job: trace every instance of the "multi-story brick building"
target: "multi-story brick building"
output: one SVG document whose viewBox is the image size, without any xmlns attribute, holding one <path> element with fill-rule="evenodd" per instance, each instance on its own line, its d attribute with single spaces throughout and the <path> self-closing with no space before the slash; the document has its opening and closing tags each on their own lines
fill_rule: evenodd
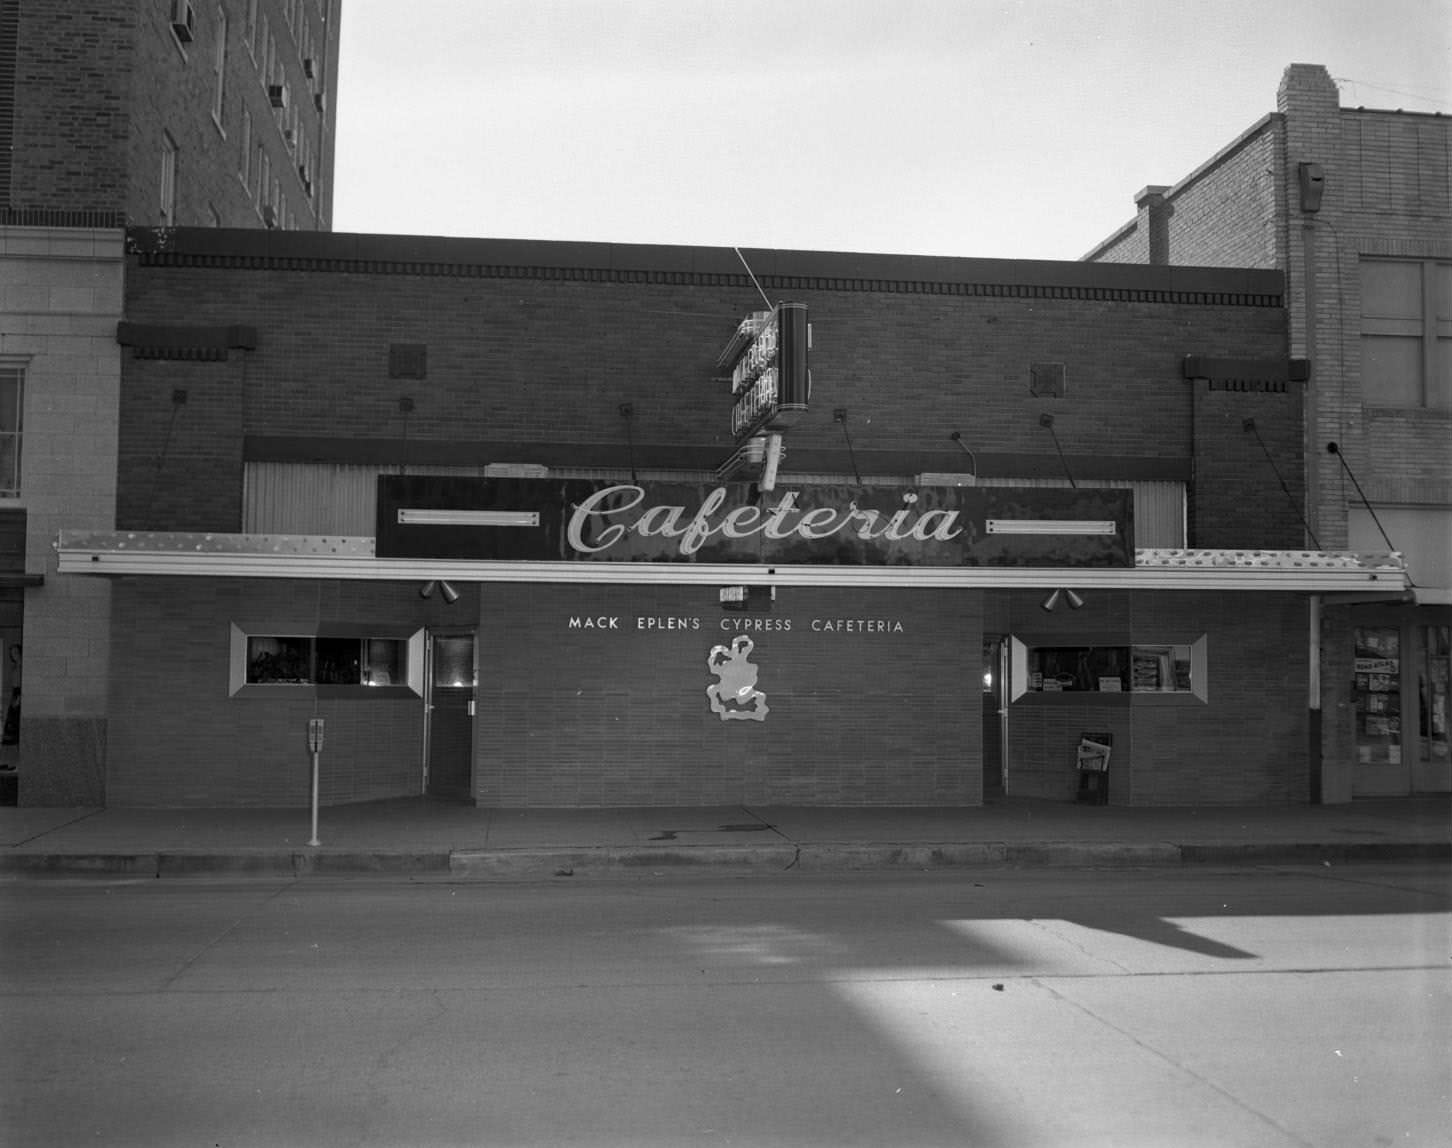
<svg viewBox="0 0 1452 1148">
<path fill-rule="evenodd" d="M 1305 413 L 1306 537 L 1310 546 L 1404 551 L 1415 587 L 1415 603 L 1362 602 L 1323 610 L 1318 788 L 1323 799 L 1452 789 L 1448 733 L 1449 624 L 1452 620 L 1452 120 L 1443 115 L 1341 107 L 1335 83 L 1320 65 L 1292 64 L 1284 73 L 1275 110 L 1173 186 L 1148 186 L 1136 196 L 1138 216 L 1089 252 L 1088 261 L 1275 268 L 1286 275 L 1292 354 L 1310 361 Z"/>
<path fill-rule="evenodd" d="M 131 233 L 127 263 L 116 528 L 62 531 L 57 581 L 113 585 L 105 789 L 110 804 L 306 804 L 311 720 L 324 721 L 322 800 L 337 802 L 432 792 L 491 805 L 974 804 L 993 792 L 1061 799 L 1101 795 L 1103 774 L 1078 768 L 1083 737 L 1109 747 L 1108 798 L 1123 805 L 1299 801 L 1310 798 L 1307 601 L 1406 586 L 1395 562 L 1301 553 L 1302 365 L 1289 357 L 1281 272 L 772 252 L 730 250 L 185 230 Z M 770 429 L 792 414 L 777 455 Z"/>
<path fill-rule="evenodd" d="M 0 4 L 0 145 L 0 191 L 7 224 L 89 224 L 120 219 L 131 225 L 330 229 L 340 0 L 168 0 L 143 4 L 124 0 L 6 0 Z"/>
<path fill-rule="evenodd" d="M 0 694 L 8 713 L 0 756 L 6 799 L 11 799 L 17 763 L 26 801 L 45 804 L 93 804 L 103 799 L 109 652 L 109 585 L 55 579 L 54 538 L 61 523 L 114 526 L 121 358 L 114 331 L 121 318 L 125 226 L 329 229 L 340 0 L 0 0 L 0 533 L 6 540 L 0 578 Z"/>
</svg>

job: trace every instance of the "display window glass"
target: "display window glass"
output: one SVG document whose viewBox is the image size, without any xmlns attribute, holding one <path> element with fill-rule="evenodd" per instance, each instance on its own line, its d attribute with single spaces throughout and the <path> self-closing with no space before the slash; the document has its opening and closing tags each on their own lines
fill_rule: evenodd
<svg viewBox="0 0 1452 1148">
<path fill-rule="evenodd" d="M 1399 764 L 1402 760 L 1402 716 L 1401 709 L 1402 665 L 1400 628 L 1392 626 L 1355 627 L 1354 676 L 1353 698 L 1355 711 L 1358 761 L 1363 764 Z"/>
<path fill-rule="evenodd" d="M 1449 705 L 1449 669 L 1452 665 L 1452 626 L 1423 626 L 1422 658 L 1418 667 L 1418 688 L 1420 751 L 1422 760 L 1446 762 L 1452 753 L 1449 749 L 1448 713 Z"/>
<path fill-rule="evenodd" d="M 371 691 L 406 691 L 421 696 L 423 668 L 423 631 L 397 636 L 310 634 L 249 633 L 234 623 L 232 627 L 230 693 L 267 691 L 262 687 L 315 687 L 362 696 Z"/>
<path fill-rule="evenodd" d="M 1018 638 L 1012 639 L 1013 699 L 1026 695 L 1099 694 L 1178 696 L 1201 701 L 1206 700 L 1206 641 L 1203 635 L 1193 641 L 1132 644 L 1030 644 Z"/>
</svg>

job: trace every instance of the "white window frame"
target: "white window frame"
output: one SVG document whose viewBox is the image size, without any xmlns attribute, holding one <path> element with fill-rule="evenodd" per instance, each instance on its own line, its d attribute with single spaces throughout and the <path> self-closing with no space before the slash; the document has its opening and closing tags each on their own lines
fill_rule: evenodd
<svg viewBox="0 0 1452 1148">
<path fill-rule="evenodd" d="M 256 56 L 259 0 L 247 0 L 247 10 L 245 24 L 245 43 L 249 53 L 255 64 Z"/>
<path fill-rule="evenodd" d="M 178 145 L 169 132 L 163 131 L 160 177 L 159 202 L 162 226 L 174 226 L 176 222 L 176 192 Z"/>
<path fill-rule="evenodd" d="M 243 108 L 241 120 L 242 128 L 240 154 L 239 174 L 242 184 L 250 193 L 252 156 L 253 145 L 252 140 L 252 122 L 249 109 Z"/>
<path fill-rule="evenodd" d="M 1439 380 L 1437 374 L 1440 359 L 1452 364 L 1452 298 L 1441 299 L 1439 289 L 1444 277 L 1442 270 L 1452 265 L 1448 260 L 1433 258 L 1398 258 L 1363 256 L 1361 282 L 1362 397 L 1365 406 L 1395 409 L 1452 411 L 1452 380 Z M 1393 337 L 1417 340 L 1421 349 L 1417 403 L 1395 402 L 1375 388 L 1375 381 L 1368 377 L 1366 349 L 1368 338 Z M 1392 263 L 1419 267 L 1420 314 L 1391 317 L 1368 316 L 1364 269 L 1367 265 Z M 1452 274 L 1445 274 L 1446 282 L 1452 286 Z M 1438 355 L 1439 343 L 1444 348 L 1442 356 Z"/>
<path fill-rule="evenodd" d="M 25 401 L 26 375 L 29 359 L 21 357 L 0 357 L 0 375 L 7 376 L 16 382 L 14 430 L 0 430 L 0 441 L 13 442 L 13 474 L 0 473 L 0 499 L 7 501 L 21 498 L 23 488 L 23 421 Z"/>
<path fill-rule="evenodd" d="M 214 87 L 213 102 L 211 112 L 213 121 L 218 131 L 225 139 L 224 113 L 227 55 L 227 41 L 229 26 L 226 10 L 219 4 L 216 13 L 216 24 L 213 55 L 213 71 Z"/>
</svg>

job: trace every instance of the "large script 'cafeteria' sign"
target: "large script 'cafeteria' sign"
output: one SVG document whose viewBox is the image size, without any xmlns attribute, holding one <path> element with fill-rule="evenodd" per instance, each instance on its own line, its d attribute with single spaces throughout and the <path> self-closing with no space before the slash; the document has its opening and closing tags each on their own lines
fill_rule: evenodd
<svg viewBox="0 0 1452 1148">
<path fill-rule="evenodd" d="M 670 562 L 839 565 L 1131 567 L 1135 561 L 1130 490 L 1070 490 L 1031 488 L 785 486 L 766 494 L 750 484 L 645 484 L 561 479 L 383 476 L 379 478 L 376 552 L 379 557 L 509 561 Z"/>
</svg>

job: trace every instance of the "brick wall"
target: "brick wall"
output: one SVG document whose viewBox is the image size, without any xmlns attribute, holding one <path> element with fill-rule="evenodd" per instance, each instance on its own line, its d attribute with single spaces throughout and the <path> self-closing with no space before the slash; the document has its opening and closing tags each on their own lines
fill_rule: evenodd
<svg viewBox="0 0 1452 1148">
<path fill-rule="evenodd" d="M 108 798 L 113 805 L 305 805 L 308 799 L 307 719 L 326 719 L 321 800 L 332 803 L 416 794 L 421 786 L 422 699 L 329 699 L 228 696 L 228 627 L 254 619 L 307 632 L 330 621 L 479 626 L 480 677 L 474 786 L 479 801 L 494 806 L 762 804 L 974 804 L 980 795 L 979 593 L 782 590 L 772 614 L 724 612 L 713 587 L 579 587 L 500 585 L 471 590 L 452 607 L 420 600 L 413 585 L 151 578 L 119 585 Z M 722 620 L 747 627 L 769 711 L 765 721 L 722 720 L 709 709 L 707 654 L 737 632 L 721 630 Z M 616 617 L 619 628 L 572 628 L 570 619 Z M 864 618 L 887 623 L 886 630 L 857 628 Z M 814 618 L 842 628 L 814 632 Z"/>
<path fill-rule="evenodd" d="M 258 146 L 268 155 L 270 175 L 279 181 L 292 226 L 305 230 L 326 229 L 331 205 L 331 163 L 314 177 L 312 195 L 306 191 L 300 172 L 299 136 L 307 136 L 321 163 L 331 149 L 336 67 L 327 69 L 323 110 L 313 103 L 314 82 L 304 75 L 298 33 L 284 20 L 282 0 L 265 0 L 259 6 L 258 45 L 250 50 L 246 42 L 246 2 L 195 0 L 196 34 L 191 44 L 179 45 L 169 28 L 169 4 L 149 5 L 136 39 L 137 65 L 131 91 L 133 119 L 128 162 L 131 218 L 136 223 L 157 222 L 158 183 L 164 131 L 178 144 L 176 225 L 213 227 L 213 211 L 225 227 L 263 227 L 257 188 Z M 277 46 L 275 78 L 282 78 L 289 91 L 296 129 L 290 141 L 282 130 L 292 122 L 289 114 L 272 107 L 267 94 L 262 22 Z M 221 8 L 228 11 L 226 65 L 221 116 L 214 119 L 216 38 Z M 338 21 L 322 25 L 314 5 L 303 4 L 300 14 L 312 20 L 319 52 L 326 43 L 336 61 Z M 249 187 L 244 181 L 244 110 L 251 119 Z"/>
<path fill-rule="evenodd" d="M 326 736 L 320 774 L 321 801 L 331 804 L 419 794 L 422 780 L 422 701 L 415 698 L 317 698 L 303 686 L 295 697 L 229 695 L 230 625 L 276 625 L 276 632 L 314 632 L 319 625 L 371 623 L 411 627 L 441 620 L 441 605 L 420 601 L 416 585 L 187 578 L 143 578 L 117 583 L 107 799 L 112 806 L 306 806 L 311 790 L 306 723 L 316 715 L 326 720 Z"/>
<path fill-rule="evenodd" d="M 1277 222 L 1283 183 L 1279 123 L 1274 117 L 1266 118 L 1198 174 L 1177 187 L 1171 203 L 1169 261 L 1185 266 L 1278 267 L 1285 237 Z"/>
<path fill-rule="evenodd" d="M 1046 615 L 1037 607 L 1042 594 L 1008 594 L 1011 631 L 1030 645 L 1190 643 L 1203 634 L 1207 637 L 1208 702 L 1178 696 L 1028 695 L 1011 704 L 1009 722 L 1009 791 L 1018 795 L 1070 800 L 1077 789 L 1074 750 L 1083 731 L 1109 730 L 1114 736 L 1109 785 L 1112 803 L 1143 806 L 1295 803 L 1308 797 L 1307 607 L 1302 595 L 1239 592 L 1232 595 L 1198 592 L 1086 592 L 1083 609 Z"/>
<path fill-rule="evenodd" d="M 629 436 L 637 453 L 690 448 L 708 468 L 729 454 L 728 397 L 713 361 L 741 316 L 760 304 L 750 283 L 575 281 L 521 271 L 508 277 L 154 266 L 134 266 L 127 313 L 137 323 L 256 326 L 259 346 L 222 363 L 125 361 L 121 525 L 133 528 L 238 530 L 236 460 L 245 436 L 310 436 L 321 439 L 407 443 L 409 461 L 430 462 L 432 443 L 468 450 L 470 442 L 518 451 L 475 456 L 478 462 L 531 458 L 566 466 L 582 444 L 607 451 L 609 465 L 627 467 L 630 456 L 619 404 L 633 404 Z M 884 289 L 834 289 L 788 285 L 777 293 L 809 304 L 814 333 L 812 410 L 788 435 L 788 469 L 906 476 L 925 470 L 962 470 L 966 462 L 947 434 L 959 429 L 986 474 L 1062 474 L 1053 439 L 1038 420 L 1050 412 L 1072 473 L 1085 477 L 1126 477 L 1139 462 L 1185 474 L 1196 447 L 1190 385 L 1180 375 L 1185 354 L 1284 357 L 1284 317 L 1277 309 L 1204 301 L 1043 297 Z M 195 448 L 187 507 L 157 499 L 156 460 L 165 455 L 168 469 Z M 394 341 L 427 345 L 427 379 L 390 379 L 387 350 Z M 1044 362 L 1065 364 L 1063 395 L 1033 394 L 1031 367 Z M 1244 486 L 1201 494 L 1228 507 L 1243 505 Z M 170 395 L 177 386 L 189 390 L 188 404 L 173 418 Z M 833 410 L 846 408 L 852 453 Z M 1237 439 L 1227 470 L 1239 466 L 1244 447 Z M 406 396 L 414 406 L 405 419 L 398 402 Z"/>
<path fill-rule="evenodd" d="M 0 309 L 8 320 L 0 329 L 0 356 L 23 366 L 25 373 L 21 483 L 27 522 L 25 571 L 45 581 L 24 591 L 24 701 L 21 734 L 21 803 L 95 806 L 103 801 L 112 588 L 106 580 L 57 578 L 54 542 L 60 528 L 109 530 L 114 526 L 117 473 L 117 413 L 121 363 L 113 332 L 122 307 L 123 236 L 120 230 L 17 227 L 0 229 L 5 275 L 0 290 Z"/>
<path fill-rule="evenodd" d="M 170 0 L 141 4 L 121 0 L 26 0 L 17 7 L 13 136 L 8 207 L 23 211 L 113 213 L 141 226 L 161 223 L 160 180 L 164 136 L 169 135 L 177 147 L 175 224 L 183 226 L 263 227 L 256 192 L 257 147 L 262 146 L 288 206 L 291 226 L 307 230 L 326 229 L 330 222 L 339 20 L 320 21 L 316 5 L 301 4 L 300 18 L 311 20 L 310 43 L 317 79 L 305 76 L 300 31 L 287 25 L 282 0 L 262 0 L 257 9 L 277 45 L 278 77 L 285 77 L 297 111 L 291 119 L 270 105 L 262 71 L 263 51 L 246 46 L 248 0 L 193 0 L 194 39 L 184 44 L 170 30 Z M 214 115 L 216 43 L 223 11 L 228 17 L 221 115 Z M 312 188 L 306 188 L 298 168 L 311 155 Z M 244 111 L 253 126 L 244 159 Z"/>
<path fill-rule="evenodd" d="M 1166 220 L 1168 264 L 1184 266 L 1246 267 L 1282 267 L 1285 237 L 1276 213 L 1284 208 L 1283 127 L 1278 117 L 1267 116 L 1170 189 L 1166 187 L 1163 205 L 1154 207 Z M 1136 218 L 1092 249 L 1084 258 L 1099 263 L 1147 264 L 1153 261 L 1150 245 L 1150 206 L 1141 200 Z"/>
<path fill-rule="evenodd" d="M 133 261 L 128 319 L 182 330 L 248 324 L 258 331 L 258 347 L 218 361 L 124 359 L 119 526 L 140 529 L 239 530 L 240 464 L 249 438 L 396 449 L 398 462 L 425 463 L 441 450 L 482 463 L 530 456 L 568 466 L 584 454 L 622 472 L 635 453 L 689 450 L 708 468 L 727 454 L 727 398 L 714 357 L 758 296 L 743 276 L 710 271 L 717 253 L 571 247 L 576 263 L 545 245 L 453 244 L 459 264 L 410 262 L 414 241 L 316 236 L 283 268 L 268 247 L 251 258 L 224 232 L 210 255 L 163 252 Z M 1036 594 L 1013 610 L 979 592 L 783 589 L 773 615 L 723 615 L 714 588 L 518 585 L 477 587 L 445 620 L 478 624 L 481 671 L 473 793 L 485 805 L 975 803 L 981 790 L 980 643 L 984 608 L 1011 630 L 1042 625 Z M 1061 465 L 1039 415 L 1051 412 L 1072 471 L 1104 476 L 1143 464 L 1211 469 L 1195 492 L 1197 512 L 1228 545 L 1263 545 L 1285 527 L 1278 487 L 1241 420 L 1252 413 L 1271 450 L 1298 469 L 1295 393 L 1216 394 L 1202 403 L 1181 371 L 1185 354 L 1285 360 L 1284 313 L 1149 271 L 1109 287 L 1071 280 L 1078 265 L 1034 269 L 963 262 L 966 290 L 936 264 L 937 279 L 911 280 L 870 262 L 836 278 L 804 256 L 778 252 L 766 289 L 808 303 L 814 328 L 812 411 L 789 435 L 787 470 L 873 475 L 964 468 L 949 429 L 995 464 L 1057 474 Z M 310 588 L 142 579 L 125 590 L 126 628 L 166 613 L 161 637 L 127 630 L 155 658 L 175 644 L 187 650 L 180 672 L 148 670 L 117 686 L 113 789 L 121 801 L 153 801 L 179 768 L 210 758 L 180 799 L 290 804 L 304 800 L 301 737 L 309 707 L 225 696 L 226 621 L 241 611 L 315 614 Z M 1123 730 L 1118 800 L 1167 802 L 1179 793 L 1171 760 L 1179 710 L 1148 714 L 1095 699 L 1105 714 L 1042 706 L 1011 756 L 1010 790 L 1060 797 L 1075 778 L 1060 743 L 1090 724 Z M 724 618 L 792 624 L 752 632 L 768 720 L 721 720 L 708 706 L 706 660 Z M 409 791 L 418 776 L 369 759 L 375 709 L 330 702 L 344 729 L 337 753 L 363 761 L 331 799 Z M 1195 633 L 1215 631 L 1215 671 L 1268 693 L 1294 689 L 1294 666 L 1243 670 L 1223 599 L 1193 606 Z M 1204 799 L 1230 801 L 1270 790 L 1293 749 L 1277 735 Z M 157 757 L 145 712 L 163 677 L 188 683 L 165 704 L 210 726 Z M 349 608 L 408 620 L 431 608 L 410 587 L 379 587 Z M 1126 595 L 1105 595 L 1069 622 L 1141 633 Z M 400 341 L 427 346 L 426 379 L 389 378 L 389 345 Z M 812 618 L 891 619 L 903 632 L 812 630 Z M 1235 596 L 1236 625 L 1279 627 L 1288 620 Z M 1063 393 L 1033 394 L 1032 365 L 1064 363 Z M 1179 715 L 1206 728 L 1243 719 L 1242 708 L 1212 706 Z M 687 618 L 686 628 L 637 628 L 636 618 Z M 618 629 L 571 627 L 573 617 L 618 618 Z M 649 275 L 621 271 L 634 259 L 658 264 Z M 832 411 L 847 408 L 852 452 Z M 627 431 L 617 408 L 627 401 L 636 413 Z M 1150 640 L 1166 640 L 1163 624 L 1143 628 Z M 1257 498 L 1267 514 L 1242 520 Z M 493 261 L 462 258 L 485 247 Z"/>
<path fill-rule="evenodd" d="M 1304 526 L 1304 470 L 1300 463 L 1304 383 L 1297 382 L 1263 383 L 1266 389 L 1255 391 L 1215 389 L 1210 381 L 1199 379 L 1186 383 L 1192 391 L 1195 469 L 1189 507 L 1190 533 L 1196 547 L 1232 549 L 1260 548 L 1298 550 L 1310 546 Z"/>
<path fill-rule="evenodd" d="M 779 804 L 798 805 L 977 804 L 981 796 L 980 621 L 982 594 L 971 592 L 781 588 L 771 614 L 723 612 L 714 587 L 586 587 L 502 585 L 485 588 L 479 639 L 481 670 L 476 793 L 481 804 L 504 806 Z M 747 635 L 769 712 L 764 720 L 724 719 L 712 712 L 705 690 L 717 681 L 705 664 L 714 645 L 729 645 L 739 632 Z M 571 618 L 605 618 L 606 628 L 571 628 Z M 859 618 L 888 628 L 861 631 Z M 823 629 L 851 620 L 855 629 Z"/>
<path fill-rule="evenodd" d="M 124 212 L 129 118 L 127 100 L 133 65 L 132 49 L 140 7 L 125 0 L 88 0 L 19 3 L 15 69 L 15 97 L 9 206 L 25 210 Z"/>
<path fill-rule="evenodd" d="M 119 427 L 121 481 L 116 514 L 118 529 L 240 530 L 242 498 L 242 435 L 246 363 L 235 355 L 225 362 L 137 361 L 125 353 Z"/>
<path fill-rule="evenodd" d="M 327 720 L 321 798 L 328 804 L 417 794 L 421 786 L 422 703 L 420 699 L 231 697 L 228 692 L 228 627 L 255 621 L 306 632 L 327 622 L 478 627 L 479 687 L 473 770 L 474 798 L 487 806 L 976 804 L 981 798 L 982 732 L 979 655 L 984 616 L 1031 644 L 1190 642 L 1207 635 L 1209 700 L 1063 695 L 1026 696 L 1010 705 L 1009 791 L 1017 795 L 1071 800 L 1077 783 L 1073 751 L 1084 730 L 1113 731 L 1112 801 L 1125 806 L 1304 802 L 1308 771 L 1304 600 L 1300 595 L 1089 592 L 1082 610 L 1046 616 L 1035 592 L 781 588 L 771 614 L 723 612 L 714 587 L 580 587 L 512 584 L 469 587 L 455 606 L 421 601 L 412 584 L 353 584 L 154 578 L 118 584 L 109 802 L 114 805 L 303 806 L 308 799 L 307 719 Z M 764 721 L 720 718 L 710 707 L 708 655 L 746 633 L 767 711 Z"/>
</svg>

